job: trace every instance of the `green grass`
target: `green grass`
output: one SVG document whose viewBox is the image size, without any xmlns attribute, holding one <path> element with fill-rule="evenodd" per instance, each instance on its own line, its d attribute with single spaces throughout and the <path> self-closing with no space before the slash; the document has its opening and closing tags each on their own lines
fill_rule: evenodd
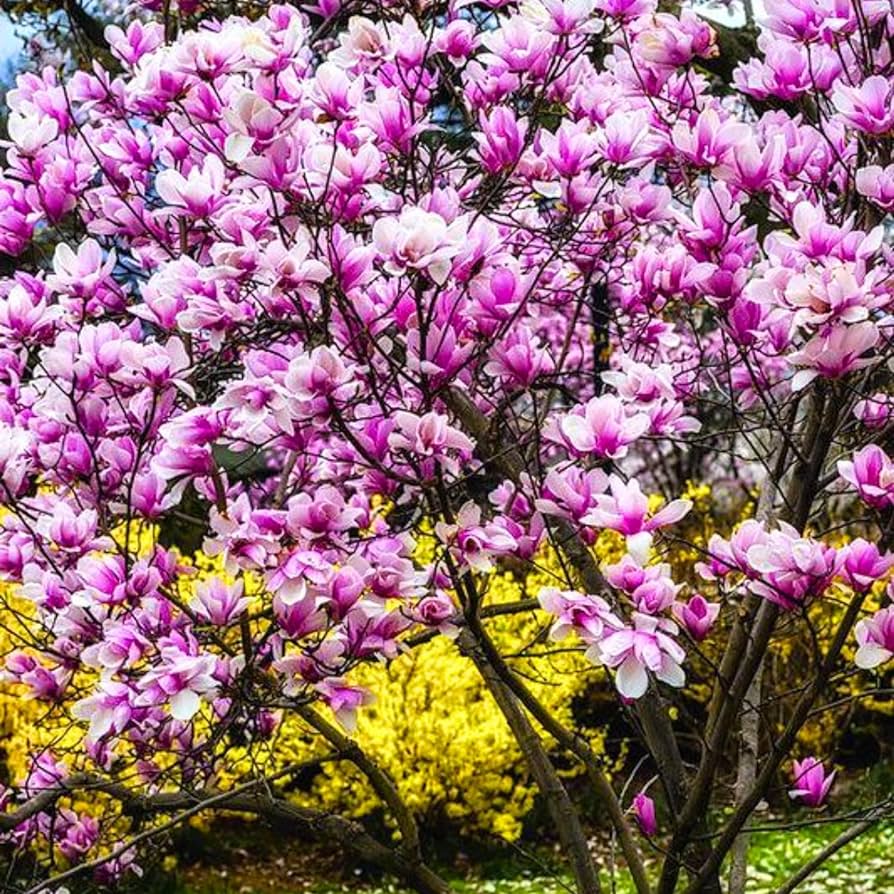
<svg viewBox="0 0 894 894">
<path fill-rule="evenodd" d="M 868 831 L 840 851 L 797 888 L 798 894 L 886 894 L 894 891 L 894 824 L 885 824 Z M 836 826 L 817 826 L 792 832 L 755 834 L 750 852 L 751 864 L 749 893 L 762 894 L 773 892 L 778 885 L 791 875 L 807 860 L 840 834 L 844 827 Z"/>
<path fill-rule="evenodd" d="M 849 844 L 797 889 L 798 894 L 894 894 L 894 823 L 881 824 Z M 814 855 L 842 831 L 839 825 L 818 825 L 793 831 L 754 833 L 751 843 L 748 894 L 770 894 L 809 858 Z M 281 886 L 267 878 L 256 885 L 246 882 L 244 875 L 237 882 L 212 875 L 201 882 L 193 881 L 190 887 L 180 887 L 176 894 L 404 894 L 398 885 L 386 882 L 374 885 L 357 882 L 328 883 L 321 881 L 284 882 Z M 488 869 L 482 878 L 449 878 L 457 894 L 569 894 L 568 880 L 545 876 L 532 870 L 526 870 L 520 857 L 518 864 L 510 863 Z M 632 894 L 633 889 L 620 872 L 616 879 L 615 894 Z M 607 870 L 602 874 L 606 892 L 612 891 Z M 174 894 L 169 886 L 165 894 Z"/>
</svg>

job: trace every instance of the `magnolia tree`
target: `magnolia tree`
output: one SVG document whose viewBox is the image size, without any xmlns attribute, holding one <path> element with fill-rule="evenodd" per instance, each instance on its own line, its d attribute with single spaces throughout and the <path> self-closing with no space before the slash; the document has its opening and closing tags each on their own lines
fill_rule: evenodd
<svg viewBox="0 0 894 894">
<path fill-rule="evenodd" d="M 548 0 L 406 4 L 332 1 L 309 9 L 274 5 L 259 19 L 231 18 L 174 35 L 160 23 L 107 29 L 118 69 L 23 75 L 9 95 L 8 141 L 0 185 L 0 246 L 17 268 L 0 286 L 0 573 L 7 583 L 5 680 L 69 723 L 79 746 L 41 747 L 4 793 L 0 825 L 10 846 L 32 854 L 28 891 L 48 890 L 82 873 L 109 884 L 138 872 L 143 844 L 202 811 L 236 810 L 285 821 L 299 832 L 334 843 L 427 894 L 449 890 L 425 861 L 416 819 L 392 780 L 350 735 L 353 717 L 375 696 L 351 681 L 358 663 L 394 660 L 431 636 L 445 636 L 475 666 L 524 755 L 580 894 L 598 894 L 603 881 L 557 760 L 574 759 L 603 809 L 638 893 L 743 891 L 754 811 L 784 787 L 806 812 L 830 801 L 851 822 L 781 890 L 790 891 L 833 852 L 892 810 L 890 798 L 859 809 L 831 792 L 831 753 L 804 753 L 798 737 L 808 720 L 834 706 L 837 680 L 856 680 L 855 700 L 872 694 L 894 652 L 894 609 L 887 603 L 894 480 L 890 383 L 894 294 L 886 221 L 894 205 L 894 12 L 885 0 L 773 0 L 751 53 L 748 33 L 723 35 L 692 11 L 658 12 L 652 0 Z M 538 609 L 551 638 L 585 651 L 645 753 L 646 791 L 626 792 L 585 738 L 547 711 L 488 630 L 494 615 Z M 396 831 L 381 841 L 347 817 L 290 802 L 284 793 L 304 764 L 265 773 L 263 763 L 232 785 L 219 783 L 237 729 L 242 746 L 268 748 L 288 716 L 329 744 L 325 760 L 351 764 L 370 781 Z M 690 537 L 687 567 L 666 561 L 691 524 L 689 481 L 710 485 L 712 512 L 748 497 L 751 517 L 702 545 Z M 531 602 L 493 604 L 487 582 L 496 568 L 537 566 L 551 555 L 555 582 Z M 221 560 L 224 572 L 183 595 L 190 549 Z M 801 645 L 789 681 L 768 679 L 765 659 L 782 638 Z M 591 546 L 612 531 L 624 558 L 600 565 Z M 75 808 L 87 796 L 118 805 L 114 817 Z M 771 730 L 766 712 L 786 706 Z"/>
</svg>

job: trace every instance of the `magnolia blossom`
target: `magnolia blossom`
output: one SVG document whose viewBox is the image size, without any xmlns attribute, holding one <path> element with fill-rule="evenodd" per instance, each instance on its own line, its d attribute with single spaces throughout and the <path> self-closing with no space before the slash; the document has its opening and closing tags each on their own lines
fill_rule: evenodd
<svg viewBox="0 0 894 894">
<path fill-rule="evenodd" d="M 882 554 L 876 545 L 868 542 L 861 538 L 857 538 L 849 543 L 843 551 L 843 561 L 841 565 L 841 576 L 850 586 L 859 591 L 868 591 L 874 583 L 884 576 L 894 563 L 894 554 L 888 553 Z"/>
<path fill-rule="evenodd" d="M 632 810 L 637 823 L 642 833 L 648 837 L 652 837 L 658 833 L 658 826 L 655 805 L 653 799 L 648 796 L 645 791 L 641 791 L 634 796 L 632 803 Z"/>
<path fill-rule="evenodd" d="M 864 619 L 858 622 L 855 628 L 855 633 L 858 644 L 858 648 L 854 659 L 857 666 L 866 669 L 871 669 L 889 661 L 894 657 L 894 606 L 888 606 L 877 611 L 872 617 Z"/>
<path fill-rule="evenodd" d="M 364 705 L 370 704 L 374 699 L 373 695 L 360 687 L 350 685 L 341 678 L 330 678 L 322 681 L 318 684 L 317 688 L 324 700 L 332 711 L 338 721 L 348 732 L 352 732 L 356 729 L 358 709 Z"/>
<path fill-rule="evenodd" d="M 139 683 L 140 695 L 134 700 L 137 705 L 168 705 L 171 716 L 178 720 L 189 721 L 200 710 L 201 698 L 217 690 L 219 685 L 213 674 L 215 667 L 214 659 L 207 655 L 190 655 L 182 651 L 179 642 L 161 645 L 162 662 L 141 677 Z"/>
<path fill-rule="evenodd" d="M 477 571 L 490 571 L 493 567 L 493 558 L 502 555 L 510 555 L 517 550 L 518 544 L 515 538 L 505 526 L 500 524 L 498 519 L 482 524 L 480 507 L 470 501 L 463 505 L 458 513 L 454 524 L 438 523 L 435 529 L 436 535 L 442 542 L 450 546 L 451 553 L 461 566 L 466 566 Z"/>
<path fill-rule="evenodd" d="M 466 232 L 466 221 L 461 218 L 449 223 L 438 213 L 411 206 L 405 206 L 399 216 L 380 219 L 373 227 L 373 241 L 389 272 L 399 274 L 408 269 L 423 270 L 438 284 L 443 284 L 449 274 L 453 259 L 460 251 Z"/>
<path fill-rule="evenodd" d="M 700 641 L 705 639 L 718 618 L 721 607 L 718 603 L 709 603 L 701 594 L 695 594 L 686 603 L 675 602 L 672 607 L 674 617 L 679 621 L 694 640 Z"/>
<path fill-rule="evenodd" d="M 610 495 L 601 494 L 596 497 L 596 507 L 582 518 L 583 524 L 612 529 L 627 537 L 627 547 L 632 556 L 641 561 L 646 561 L 652 543 L 652 531 L 675 523 L 684 517 L 692 507 L 692 501 L 681 499 L 673 500 L 656 513 L 650 515 L 648 498 L 643 494 L 639 482 L 635 479 L 625 483 L 618 475 L 611 475 L 608 480 Z"/>
<path fill-rule="evenodd" d="M 786 609 L 794 609 L 804 604 L 810 598 L 821 596 L 836 574 L 844 559 L 835 549 L 810 538 L 802 538 L 795 529 L 780 521 L 778 530 L 770 531 L 765 540 L 748 547 L 747 562 L 751 569 L 760 575 L 759 579 L 752 580 L 749 585 L 752 592 Z"/>
<path fill-rule="evenodd" d="M 250 603 L 250 599 L 243 597 L 244 584 L 240 579 L 230 586 L 218 578 L 212 578 L 210 581 L 197 583 L 195 597 L 190 601 L 190 606 L 200 618 L 218 626 L 228 626 L 243 613 Z"/>
<path fill-rule="evenodd" d="M 432 458 L 449 470 L 455 471 L 458 467 L 457 458 L 469 459 L 473 449 L 473 442 L 462 432 L 449 423 L 446 416 L 433 412 L 420 416 L 407 412 L 400 412 L 395 415 L 396 428 L 389 437 L 389 446 L 397 451 L 402 449 L 422 458 Z"/>
<path fill-rule="evenodd" d="M 185 176 L 177 170 L 169 169 L 160 173 L 156 179 L 155 185 L 161 197 L 172 207 L 196 217 L 202 217 L 213 211 L 224 200 L 222 195 L 225 179 L 225 174 L 223 164 L 217 155 L 209 154 L 201 167 L 193 167 Z"/>
<path fill-rule="evenodd" d="M 603 458 L 619 459 L 626 455 L 628 446 L 648 431 L 651 419 L 645 414 L 629 414 L 621 400 L 610 395 L 594 398 L 584 405 L 553 421 L 552 426 L 548 431 L 550 437 L 565 446 L 575 455 L 583 456 L 591 453 Z"/>
<path fill-rule="evenodd" d="M 850 326 L 835 326 L 826 334 L 814 336 L 802 349 L 789 355 L 788 359 L 791 364 L 803 368 L 796 372 L 792 380 L 792 391 L 802 390 L 818 376 L 837 378 L 870 365 L 874 360 L 863 355 L 877 344 L 880 335 L 877 328 L 871 321 Z"/>
<path fill-rule="evenodd" d="M 867 428 L 876 429 L 885 427 L 894 415 L 894 395 L 879 392 L 857 402 L 854 407 L 854 414 Z"/>
<path fill-rule="evenodd" d="M 892 102 L 892 89 L 888 79 L 880 75 L 872 75 L 856 87 L 839 82 L 832 96 L 832 100 L 836 108 L 849 123 L 860 130 L 870 134 L 883 134 L 894 129 L 894 102 Z"/>
<path fill-rule="evenodd" d="M 748 551 L 754 544 L 764 544 L 768 538 L 764 523 L 750 518 L 738 526 L 728 540 L 717 534 L 713 534 L 709 540 L 707 552 L 709 560 L 695 563 L 695 569 L 702 578 L 709 581 L 722 580 L 732 573 L 739 573 L 752 577 L 756 576 L 748 561 Z"/>
<path fill-rule="evenodd" d="M 110 676 L 105 676 L 101 681 L 96 693 L 77 702 L 72 709 L 73 717 L 90 722 L 88 733 L 89 738 L 95 741 L 101 739 L 109 734 L 119 734 L 125 730 L 135 710 L 133 705 L 135 695 L 131 687 L 124 683 L 116 681 Z"/>
<path fill-rule="evenodd" d="M 634 626 L 610 631 L 588 650 L 588 656 L 598 664 L 603 664 L 615 671 L 614 679 L 619 693 L 626 698 L 637 699 L 646 693 L 651 672 L 658 680 L 680 689 L 685 683 L 685 675 L 681 665 L 685 658 L 685 652 L 674 639 L 679 629 L 672 620 L 659 618 L 634 611 L 632 618 Z"/>
<path fill-rule="evenodd" d="M 894 505 L 894 463 L 881 447 L 871 444 L 855 453 L 852 460 L 840 460 L 837 465 L 838 474 L 854 488 L 866 503 L 878 509 Z"/>
<path fill-rule="evenodd" d="M 658 614 L 671 606 L 680 588 L 670 577 L 670 566 L 665 563 L 643 567 L 628 553 L 618 564 L 606 566 L 604 572 L 607 581 L 613 586 L 623 591 L 639 611 L 649 614 Z"/>
<path fill-rule="evenodd" d="M 543 588 L 538 595 L 538 600 L 544 611 L 556 617 L 550 631 L 551 639 L 562 640 L 572 632 L 577 632 L 587 643 L 599 643 L 609 630 L 622 628 L 623 624 L 604 599 L 598 596 L 585 594 L 574 591 L 562 591 L 555 588 Z"/>
<path fill-rule="evenodd" d="M 878 165 L 869 165 L 858 170 L 855 179 L 855 185 L 858 192 L 874 201 L 878 206 L 888 211 L 894 209 L 894 163 L 883 168 Z"/>
<path fill-rule="evenodd" d="M 800 801 L 808 807 L 818 807 L 823 804 L 834 781 L 835 773 L 826 774 L 822 762 L 814 757 L 807 757 L 802 760 L 793 762 L 792 771 L 794 787 L 788 793 L 790 798 Z"/>
</svg>

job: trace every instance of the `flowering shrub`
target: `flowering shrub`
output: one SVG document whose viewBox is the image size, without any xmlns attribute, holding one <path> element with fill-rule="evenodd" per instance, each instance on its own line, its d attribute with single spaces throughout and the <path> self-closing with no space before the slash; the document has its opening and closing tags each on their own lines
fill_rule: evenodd
<svg viewBox="0 0 894 894">
<path fill-rule="evenodd" d="M 432 639 L 477 675 L 528 767 L 581 894 L 597 894 L 601 883 L 577 812 L 549 749 L 571 755 L 606 811 L 638 892 L 721 891 L 721 864 L 732 853 L 731 890 L 743 891 L 748 821 L 799 749 L 799 735 L 835 691 L 836 673 L 858 672 L 867 695 L 894 652 L 889 607 L 865 610 L 890 577 L 892 460 L 888 454 L 892 255 L 884 234 L 890 202 L 890 10 L 884 2 L 772 3 L 756 50 L 724 82 L 716 30 L 690 10 L 658 12 L 649 0 L 538 0 L 526 4 L 271 8 L 255 20 L 233 17 L 179 33 L 152 21 L 106 32 L 121 69 L 21 75 L 10 95 L 0 246 L 18 265 L 0 289 L 0 572 L 29 619 L 5 660 L 6 681 L 37 699 L 66 735 L 36 752 L 4 797 L 0 826 L 15 846 L 47 855 L 48 886 L 92 870 L 104 884 L 139 871 L 139 845 L 170 826 L 215 808 L 257 813 L 335 842 L 427 893 L 448 887 L 425 863 L 413 804 L 380 759 L 350 735 L 376 696 L 367 668 Z M 526 659 L 572 649 L 602 669 L 659 782 L 634 800 L 632 817 L 593 745 L 574 728 L 564 687 L 555 702 L 528 679 Z M 329 805 L 296 804 L 282 795 L 319 766 L 364 777 L 396 828 L 387 844 Z M 757 489 L 753 518 L 707 538 L 694 536 L 690 480 L 706 483 L 716 515 Z M 797 692 L 763 670 L 781 640 L 797 637 L 805 682 Z M 537 593 L 509 604 L 495 600 L 494 580 L 539 567 L 551 556 Z M 518 649 L 499 636 L 498 618 L 539 607 L 551 617 Z M 828 799 L 823 753 L 800 761 L 811 775 L 799 803 L 818 810 Z M 659 878 L 647 878 L 634 828 L 665 837 Z M 762 738 L 761 706 L 787 700 L 783 727 Z M 68 805 L 85 790 L 111 806 L 101 821 Z M 271 766 L 301 736 L 325 743 L 325 750 Z M 223 569 L 192 587 L 186 552 Z M 707 689 L 699 717 L 681 709 L 693 681 Z M 220 773 L 250 743 L 250 758 L 237 779 Z M 713 654 L 710 679 L 694 680 L 693 668 Z M 425 727 L 425 703 L 401 721 Z M 593 549 L 605 537 L 619 547 L 611 558 Z"/>
</svg>

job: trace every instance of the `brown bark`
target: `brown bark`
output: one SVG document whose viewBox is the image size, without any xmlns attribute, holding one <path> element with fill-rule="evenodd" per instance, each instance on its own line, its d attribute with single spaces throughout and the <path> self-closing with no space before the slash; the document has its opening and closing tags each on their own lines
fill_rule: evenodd
<svg viewBox="0 0 894 894">
<path fill-rule="evenodd" d="M 590 854 L 587 840 L 576 810 L 546 752 L 536 731 L 528 719 L 515 696 L 494 669 L 477 640 L 466 629 L 459 645 L 475 664 L 487 687 L 511 729 L 547 807 L 574 876 L 578 894 L 602 894 L 597 871 Z"/>
</svg>

